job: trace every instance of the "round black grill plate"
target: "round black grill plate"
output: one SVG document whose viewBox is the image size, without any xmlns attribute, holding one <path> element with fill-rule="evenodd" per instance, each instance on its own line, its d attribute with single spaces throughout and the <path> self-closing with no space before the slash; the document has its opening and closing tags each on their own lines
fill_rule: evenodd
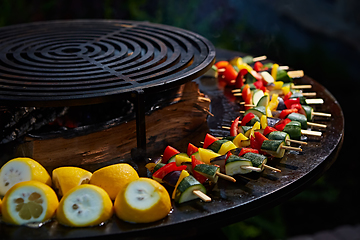
<svg viewBox="0 0 360 240">
<path fill-rule="evenodd" d="M 145 93 L 162 91 L 179 85 L 196 78 L 205 73 L 215 61 L 215 48 L 206 38 L 189 31 L 170 26 L 145 22 L 114 20 L 73 20 L 69 21 L 55 21 L 30 23 L 0 28 L 0 100 L 2 104 L 32 106 L 66 106 L 90 104 L 114 100 L 120 97 L 129 97 L 131 93 L 140 91 Z"/>
</svg>

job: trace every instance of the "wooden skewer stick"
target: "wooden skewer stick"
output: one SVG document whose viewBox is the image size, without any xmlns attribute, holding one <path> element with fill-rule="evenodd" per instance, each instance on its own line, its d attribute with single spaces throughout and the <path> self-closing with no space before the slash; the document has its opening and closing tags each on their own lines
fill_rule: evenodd
<svg viewBox="0 0 360 240">
<path fill-rule="evenodd" d="M 230 127 L 228 126 L 222 126 L 223 130 L 224 129 L 230 130 Z"/>
<path fill-rule="evenodd" d="M 244 169 L 258 172 L 262 172 L 262 169 L 257 167 L 247 166 L 241 166 L 240 168 Z"/>
<path fill-rule="evenodd" d="M 289 70 L 289 66 L 279 66 L 278 69 L 285 70 Z"/>
<path fill-rule="evenodd" d="M 201 199 L 206 202 L 210 202 L 211 200 L 211 198 L 210 197 L 199 190 L 193 190 L 192 193 L 199 197 Z"/>
<path fill-rule="evenodd" d="M 233 96 L 237 97 L 242 96 L 242 93 L 234 93 Z"/>
<path fill-rule="evenodd" d="M 199 100 L 206 102 L 211 102 L 211 99 L 210 99 L 206 97 L 198 97 Z"/>
<path fill-rule="evenodd" d="M 315 97 L 316 96 L 316 92 L 303 92 L 302 95 L 308 97 Z"/>
<path fill-rule="evenodd" d="M 265 56 L 261 56 L 255 57 L 253 58 L 253 62 L 262 61 L 267 59 L 267 56 L 263 55 Z"/>
<path fill-rule="evenodd" d="M 322 133 L 318 131 L 303 130 L 301 130 L 301 134 L 305 135 L 314 136 L 318 136 L 318 137 L 322 136 Z"/>
<path fill-rule="evenodd" d="M 291 87 L 293 89 L 311 89 L 312 87 L 312 85 L 296 85 L 292 84 Z"/>
<path fill-rule="evenodd" d="M 315 116 L 332 117 L 331 116 L 331 114 L 318 112 L 312 112 L 312 115 Z"/>
<path fill-rule="evenodd" d="M 316 127 L 325 128 L 328 126 L 324 124 L 315 123 L 311 122 L 307 122 L 307 125 Z"/>
<path fill-rule="evenodd" d="M 302 150 L 303 149 L 294 147 L 288 146 L 281 146 L 282 149 L 288 150 L 292 150 L 302 152 Z"/>
<path fill-rule="evenodd" d="M 234 89 L 230 92 L 235 93 L 237 93 L 241 92 L 241 89 Z"/>
<path fill-rule="evenodd" d="M 216 174 L 221 178 L 222 178 L 229 181 L 236 182 L 236 179 L 228 175 L 218 172 Z"/>
<path fill-rule="evenodd" d="M 300 144 L 303 145 L 307 145 L 307 142 L 301 141 L 290 139 L 286 141 L 288 141 L 294 143 Z"/>
<path fill-rule="evenodd" d="M 201 110 L 207 113 L 211 116 L 214 117 L 214 115 L 208 110 L 210 109 L 205 108 L 200 105 L 196 103 L 194 103 L 194 106 L 200 110 Z"/>
<path fill-rule="evenodd" d="M 262 165 L 265 166 L 263 167 L 277 172 L 281 172 L 281 170 L 267 165 L 266 164 Z"/>
<path fill-rule="evenodd" d="M 317 99 L 306 99 L 305 102 L 310 105 L 311 104 L 323 104 L 324 103 L 323 99 L 319 99 L 321 98 Z"/>
<path fill-rule="evenodd" d="M 294 78 L 299 78 L 304 76 L 304 74 L 303 70 L 297 70 L 295 71 L 289 71 L 287 72 L 289 77 Z"/>
</svg>

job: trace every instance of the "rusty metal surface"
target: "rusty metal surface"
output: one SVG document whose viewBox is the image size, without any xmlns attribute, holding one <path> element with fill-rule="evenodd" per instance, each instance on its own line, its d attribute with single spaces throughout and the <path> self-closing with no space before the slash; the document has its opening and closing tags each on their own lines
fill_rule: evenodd
<svg viewBox="0 0 360 240">
<path fill-rule="evenodd" d="M 68 21 L 55 21 L 39 22 L 9 26 L 0 28 L 0 100 L 2 104 L 26 106 L 60 106 L 83 105 L 115 100 L 120 97 L 129 98 L 132 92 L 142 91 L 146 93 L 159 91 L 175 87 L 202 75 L 210 68 L 215 59 L 215 49 L 211 42 L 196 33 L 170 26 L 145 22 L 114 20 L 70 20 Z"/>
<path fill-rule="evenodd" d="M 182 234 L 207 232 L 211 227 L 218 228 L 231 223 L 238 222 L 285 201 L 289 198 L 299 193 L 307 186 L 315 181 L 333 164 L 342 145 L 344 134 L 344 117 L 340 106 L 335 98 L 321 84 L 306 76 L 296 82 L 300 84 L 312 84 L 312 91 L 317 92 L 317 97 L 324 99 L 324 104 L 316 107 L 316 111 L 332 113 L 331 119 L 316 118 L 316 122 L 327 124 L 327 128 L 322 130 L 323 134 L 322 138 L 311 137 L 307 139 L 308 145 L 303 147 L 303 152 L 299 153 L 293 152 L 287 152 L 284 158 L 267 163 L 281 169 L 281 173 L 274 172 L 266 169 L 260 174 L 253 174 L 245 176 L 236 176 L 237 182 L 233 183 L 220 179 L 216 187 L 208 194 L 212 197 L 212 201 L 208 203 L 196 200 L 180 205 L 175 204 L 172 213 L 164 219 L 150 224 L 132 224 L 121 221 L 115 216 L 108 222 L 102 226 L 89 228 L 70 228 L 62 226 L 55 221 L 46 224 L 40 228 L 17 227 L 2 224 L 2 233 L 5 239 L 14 239 L 24 237 L 28 239 L 61 239 L 89 237 L 100 238 L 148 238 L 157 237 L 159 233 L 172 235 L 177 240 Z M 229 134 L 221 126 L 229 124 L 238 114 L 239 106 L 228 93 L 228 89 L 219 89 L 213 79 L 200 79 L 201 87 L 212 99 L 211 110 L 215 117 L 208 117 L 208 126 L 211 133 L 218 136 Z M 217 50 L 217 60 L 227 60 L 240 54 L 236 52 Z M 198 133 L 201 139 L 207 133 L 203 131 Z"/>
</svg>

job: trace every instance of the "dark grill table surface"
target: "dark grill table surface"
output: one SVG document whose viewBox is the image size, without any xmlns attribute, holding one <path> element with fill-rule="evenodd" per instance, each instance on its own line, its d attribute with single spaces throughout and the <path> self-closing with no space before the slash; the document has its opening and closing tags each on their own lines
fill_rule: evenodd
<svg viewBox="0 0 360 240">
<path fill-rule="evenodd" d="M 1 223 L 2 235 L 5 239 L 62 239 L 90 237 L 99 238 L 137 238 L 158 237 L 159 232 L 175 239 L 198 234 L 211 228 L 218 229 L 231 223 L 238 222 L 259 213 L 264 210 L 277 205 L 285 201 L 289 198 L 299 193 L 307 186 L 315 181 L 333 164 L 342 145 L 344 130 L 344 118 L 341 108 L 335 98 L 321 85 L 309 77 L 306 76 L 297 80 L 296 84 L 312 84 L 312 91 L 317 92 L 317 98 L 322 98 L 325 103 L 316 107 L 316 111 L 321 112 L 332 113 L 331 119 L 321 119 L 317 122 L 327 124 L 327 128 L 321 131 L 324 135 L 320 138 L 312 137 L 307 138 L 308 145 L 303 147 L 303 153 L 288 152 L 284 158 L 268 162 L 268 164 L 282 170 L 280 174 L 267 169 L 259 174 L 251 174 L 247 176 L 236 176 L 237 182 L 233 183 L 220 179 L 217 185 L 209 194 L 212 198 L 211 203 L 205 203 L 199 200 L 195 200 L 181 205 L 175 204 L 172 213 L 166 218 L 156 222 L 147 224 L 132 224 L 121 221 L 115 216 L 102 226 L 87 228 L 70 228 L 59 225 L 55 220 L 46 224 L 39 228 L 31 228 L 24 226 L 11 226 Z M 215 80 L 210 78 L 199 78 L 200 89 L 212 99 L 210 111 L 216 116 L 208 118 L 207 124 L 208 129 L 197 132 L 194 140 L 203 139 L 207 131 L 216 136 L 230 135 L 222 127 L 230 124 L 239 114 L 240 106 L 234 101 L 229 89 L 219 88 Z M 217 60 L 228 60 L 242 53 L 222 50 L 217 50 Z M 78 53 L 83 50 L 68 48 L 64 51 Z M 184 150 L 188 143 L 184 141 Z"/>
</svg>

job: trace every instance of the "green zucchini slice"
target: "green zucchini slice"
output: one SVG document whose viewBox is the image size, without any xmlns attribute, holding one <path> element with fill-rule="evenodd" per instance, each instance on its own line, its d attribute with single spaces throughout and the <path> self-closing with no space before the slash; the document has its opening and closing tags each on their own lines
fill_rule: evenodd
<svg viewBox="0 0 360 240">
<path fill-rule="evenodd" d="M 290 141 L 290 136 L 287 132 L 281 131 L 274 131 L 270 133 L 269 133 L 267 137 L 270 140 L 280 140 L 284 141 L 286 145 L 289 145 L 290 144 L 289 139 Z"/>
<path fill-rule="evenodd" d="M 232 155 L 226 160 L 225 169 L 226 174 L 232 176 L 238 174 L 245 174 L 250 172 L 253 170 L 242 168 L 248 166 L 253 167 L 252 162 L 248 159 L 234 155 Z"/>
<path fill-rule="evenodd" d="M 278 158 L 282 158 L 283 157 L 285 153 L 285 149 L 282 148 L 283 145 L 284 147 L 284 141 L 280 140 L 264 140 L 261 147 L 261 150 L 269 154 L 274 157 Z"/>
<path fill-rule="evenodd" d="M 290 123 L 286 124 L 286 125 L 282 131 L 288 133 L 291 139 L 300 139 L 302 134 L 301 131 L 301 123 L 297 121 L 291 121 Z"/>
<path fill-rule="evenodd" d="M 303 129 L 307 129 L 308 125 L 307 127 L 307 118 L 306 116 L 299 113 L 292 113 L 288 115 L 287 118 L 293 121 L 297 121 L 300 122 L 302 130 Z"/>
<path fill-rule="evenodd" d="M 267 157 L 261 154 L 250 152 L 249 152 L 245 154 L 244 153 L 243 157 L 250 160 L 251 161 L 253 166 L 259 168 L 264 169 L 264 166 L 267 162 Z"/>
<path fill-rule="evenodd" d="M 215 183 L 218 181 L 218 177 L 217 173 L 220 172 L 220 168 L 218 166 L 206 164 L 199 164 L 194 167 L 194 171 L 195 171 L 202 175 L 206 177 L 211 181 L 214 183 Z"/>
<path fill-rule="evenodd" d="M 248 113 L 250 112 L 259 117 L 260 120 L 261 116 L 266 114 L 266 111 L 264 106 L 257 106 L 253 108 L 251 108 L 245 111 L 244 116 Z"/>
<path fill-rule="evenodd" d="M 179 184 L 176 190 L 175 197 L 175 201 L 179 203 L 181 203 L 193 200 L 199 198 L 192 192 L 195 190 L 199 190 L 205 194 L 206 194 L 206 188 L 198 181 L 191 175 L 190 175 L 186 177 L 179 183 Z"/>
</svg>

